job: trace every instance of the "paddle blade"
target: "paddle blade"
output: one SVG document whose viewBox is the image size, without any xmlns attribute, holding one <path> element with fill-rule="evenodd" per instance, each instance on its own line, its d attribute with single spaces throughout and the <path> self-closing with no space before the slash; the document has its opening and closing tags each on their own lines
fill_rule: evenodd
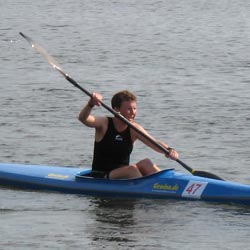
<svg viewBox="0 0 250 250">
<path fill-rule="evenodd" d="M 33 48 L 44 57 L 47 62 L 55 69 L 61 73 L 66 79 L 76 87 L 87 94 L 90 97 L 92 97 L 92 93 L 88 92 L 87 90 L 83 88 L 72 78 L 66 73 L 63 70 L 57 61 L 50 55 L 48 53 L 44 48 L 32 40 L 29 36 L 25 35 L 21 32 L 19 33 L 32 47 Z"/>
<path fill-rule="evenodd" d="M 44 58 L 52 67 L 56 69 L 62 74 L 66 77 L 67 77 L 67 74 L 64 73 L 62 68 L 61 68 L 59 64 L 53 57 L 49 55 L 45 49 L 35 42 L 28 36 L 24 34 L 21 32 L 18 33 L 33 47 L 31 48 L 33 48 L 44 57 Z"/>
<path fill-rule="evenodd" d="M 175 160 L 180 164 L 193 175 L 196 176 L 198 176 L 208 178 L 220 180 L 224 180 L 223 179 L 212 173 L 207 172 L 205 171 L 201 171 L 193 169 L 179 159 Z"/>
<path fill-rule="evenodd" d="M 207 172 L 205 171 L 193 170 L 192 173 L 194 176 L 198 176 L 212 179 L 220 180 L 224 181 L 225 180 L 216 175 L 212 173 Z"/>
</svg>

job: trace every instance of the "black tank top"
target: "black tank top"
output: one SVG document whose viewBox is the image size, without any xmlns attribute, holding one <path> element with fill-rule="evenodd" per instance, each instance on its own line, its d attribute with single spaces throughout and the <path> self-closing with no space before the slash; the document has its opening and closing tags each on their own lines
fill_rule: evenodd
<svg viewBox="0 0 250 250">
<path fill-rule="evenodd" d="M 92 166 L 92 170 L 95 171 L 105 172 L 105 173 L 122 166 L 129 165 L 130 157 L 133 148 L 133 144 L 131 139 L 130 130 L 129 126 L 125 131 L 119 132 L 115 129 L 112 118 L 108 116 L 108 127 L 106 132 L 103 138 L 99 143 L 95 141 L 94 150 L 94 154 Z"/>
</svg>

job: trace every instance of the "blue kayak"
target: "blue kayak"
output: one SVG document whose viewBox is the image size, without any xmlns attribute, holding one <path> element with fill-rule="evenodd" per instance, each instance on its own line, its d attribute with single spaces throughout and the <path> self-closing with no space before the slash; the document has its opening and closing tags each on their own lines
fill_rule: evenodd
<svg viewBox="0 0 250 250">
<path fill-rule="evenodd" d="M 47 166 L 0 163 L 0 185 L 4 186 L 17 187 L 22 189 L 39 190 L 44 190 L 68 193 L 80 194 L 96 196 L 138 198 L 176 199 L 187 200 L 197 200 L 228 203 L 234 203 L 250 205 L 250 185 L 246 185 L 228 181 L 218 180 L 185 174 L 177 172 L 173 169 L 167 169 L 152 175 L 140 178 L 125 180 L 111 180 L 99 178 L 94 178 L 89 176 L 91 169 L 81 169 L 74 167 Z"/>
</svg>

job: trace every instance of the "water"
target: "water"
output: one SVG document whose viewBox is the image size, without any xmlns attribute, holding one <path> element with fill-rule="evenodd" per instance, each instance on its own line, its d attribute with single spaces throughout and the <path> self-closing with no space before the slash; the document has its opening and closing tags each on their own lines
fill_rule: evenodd
<svg viewBox="0 0 250 250">
<path fill-rule="evenodd" d="M 65 71 L 89 91 L 98 91 L 103 94 L 105 103 L 109 104 L 110 97 L 117 91 L 126 88 L 138 94 L 138 122 L 142 124 L 157 138 L 167 142 L 178 150 L 183 161 L 195 169 L 209 171 L 229 180 L 250 183 L 248 172 L 250 140 L 249 112 L 250 32 L 249 1 L 198 1 L 193 0 L 177 1 L 120 1 L 87 1 L 47 1 L 37 2 L 25 0 L 21 1 L 0 1 L 1 13 L 0 36 L 1 83 L 0 100 L 0 156 L 1 162 L 8 162 L 61 165 L 90 166 L 93 147 L 93 131 L 82 126 L 77 120 L 78 113 L 89 98 L 72 86 L 54 70 L 19 36 L 18 32 L 22 31 L 44 46 L 60 63 Z M 118 200 L 40 192 L 29 192 L 1 188 L 0 193 L 0 214 L 1 220 L 0 249 L 18 249 L 119 249 L 243 249 L 249 246 L 249 209 L 244 207 L 192 202 L 141 200 Z M 132 162 L 149 156 L 163 168 L 174 167 L 178 170 L 185 171 L 182 167 L 138 143 L 132 157 Z M 96 114 L 109 114 L 104 109 L 97 109 Z"/>
</svg>

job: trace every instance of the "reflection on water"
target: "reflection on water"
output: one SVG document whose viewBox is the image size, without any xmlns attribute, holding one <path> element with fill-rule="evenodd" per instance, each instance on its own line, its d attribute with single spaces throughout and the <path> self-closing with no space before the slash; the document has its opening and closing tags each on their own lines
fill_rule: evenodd
<svg viewBox="0 0 250 250">
<path fill-rule="evenodd" d="M 101 244 L 106 244 L 111 245 L 115 243 L 118 244 L 123 244 L 125 243 L 131 247 L 132 247 L 135 240 L 132 236 L 134 228 L 135 228 L 136 220 L 134 213 L 136 204 L 136 200 L 132 199 L 105 199 L 100 198 L 91 200 L 92 204 L 94 204 L 94 207 L 92 215 L 95 222 L 91 227 L 89 232 L 92 238 L 94 244 L 100 245 Z"/>
<path fill-rule="evenodd" d="M 88 237 L 91 241 L 91 246 L 95 249 L 116 249 L 118 246 L 121 249 L 165 249 L 166 244 L 175 245 L 181 247 L 184 245 L 189 246 L 193 246 L 197 244 L 202 247 L 199 249 L 206 249 L 202 238 L 207 239 L 214 238 L 213 243 L 218 246 L 224 241 L 216 232 L 222 230 L 228 242 L 235 242 L 231 235 L 234 227 L 248 228 L 248 224 L 246 220 L 249 216 L 249 208 L 230 205 L 225 204 L 189 201 L 167 200 L 125 199 L 117 199 L 91 199 L 90 202 L 92 208 L 88 218 L 92 221 L 86 228 Z M 233 225 L 236 215 L 238 219 L 238 225 Z M 214 226 L 217 225 L 217 230 L 213 231 Z M 200 238 L 196 241 L 196 235 Z"/>
</svg>

